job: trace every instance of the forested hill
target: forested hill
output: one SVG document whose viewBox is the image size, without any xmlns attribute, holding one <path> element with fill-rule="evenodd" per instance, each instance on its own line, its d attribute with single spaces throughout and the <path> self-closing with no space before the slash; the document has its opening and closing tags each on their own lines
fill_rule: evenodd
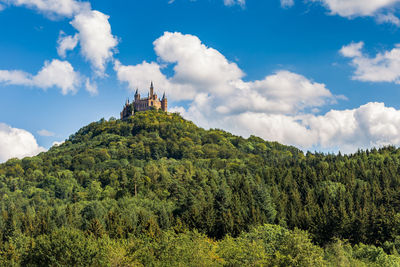
<svg viewBox="0 0 400 267">
<path fill-rule="evenodd" d="M 127 121 L 113 120 L 95 122 L 81 129 L 63 144 L 35 157 L 10 160 L 0 166 L 0 265 L 14 265 L 137 266 L 185 266 L 189 263 L 195 266 L 240 266 L 244 265 L 285 266 L 400 266 L 400 150 L 393 147 L 361 152 L 351 155 L 304 154 L 299 149 L 252 137 L 247 139 L 219 130 L 204 130 L 178 115 L 157 111 L 139 112 Z"/>
</svg>

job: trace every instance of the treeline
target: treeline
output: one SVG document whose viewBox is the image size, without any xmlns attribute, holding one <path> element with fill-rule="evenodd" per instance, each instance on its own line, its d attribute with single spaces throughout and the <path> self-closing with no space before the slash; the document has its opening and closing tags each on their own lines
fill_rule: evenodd
<svg viewBox="0 0 400 267">
<path fill-rule="evenodd" d="M 294 239 L 288 243 L 296 244 L 299 239 L 315 250 L 315 255 L 308 259 L 324 265 L 339 259 L 352 264 L 374 264 L 380 262 L 397 262 L 400 249 L 400 163 L 400 150 L 393 147 L 363 151 L 350 155 L 304 154 L 298 149 L 263 140 L 253 136 L 247 139 L 216 129 L 206 131 L 185 120 L 177 114 L 169 114 L 159 111 L 139 112 L 127 121 L 111 119 L 90 124 L 73 135 L 63 144 L 37 156 L 20 160 L 14 159 L 0 165 L 0 251 L 2 260 L 19 265 L 55 265 L 59 255 L 79 255 L 93 250 L 93 254 L 80 257 L 89 261 L 84 263 L 77 262 L 71 265 L 111 265 L 119 260 L 131 264 L 155 264 L 175 260 L 178 266 L 186 253 L 191 257 L 191 247 L 201 247 L 201 261 L 209 260 L 210 265 L 268 265 L 277 260 L 275 265 L 286 266 L 304 264 L 278 259 L 296 253 L 270 238 L 271 231 L 283 231 Z M 52 258 L 42 264 L 38 261 L 44 254 Z M 71 246 L 78 242 L 83 248 Z M 285 234 L 276 234 L 279 239 Z"/>
</svg>

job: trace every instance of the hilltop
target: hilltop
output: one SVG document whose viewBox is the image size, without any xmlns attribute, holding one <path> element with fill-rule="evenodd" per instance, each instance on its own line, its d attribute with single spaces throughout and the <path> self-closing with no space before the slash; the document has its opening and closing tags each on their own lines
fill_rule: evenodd
<svg viewBox="0 0 400 267">
<path fill-rule="evenodd" d="M 175 114 L 154 110 L 138 113 L 126 120 L 101 120 L 85 126 L 63 143 L 35 157 L 10 160 L 0 166 L 0 196 L 1 202 L 0 231 L 0 265 L 35 265 L 181 265 L 190 262 L 194 265 L 269 265 L 290 266 L 354 264 L 399 264 L 400 241 L 400 208 L 398 194 L 400 187 L 400 150 L 390 146 L 379 150 L 361 151 L 353 155 L 331 155 L 304 153 L 297 148 L 263 140 L 257 137 L 243 138 L 218 129 L 205 130 Z"/>
</svg>

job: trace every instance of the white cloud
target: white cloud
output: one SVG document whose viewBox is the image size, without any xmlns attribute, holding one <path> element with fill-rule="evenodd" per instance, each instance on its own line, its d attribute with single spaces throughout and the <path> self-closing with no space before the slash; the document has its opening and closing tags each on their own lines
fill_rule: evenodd
<svg viewBox="0 0 400 267">
<path fill-rule="evenodd" d="M 37 132 L 40 136 L 48 137 L 51 137 L 55 135 L 54 133 L 44 129 L 41 130 Z"/>
<path fill-rule="evenodd" d="M 380 146 L 393 144 L 400 145 L 400 111 L 389 107 L 385 107 L 384 103 L 369 103 L 353 110 L 337 111 L 329 111 L 325 116 L 312 117 L 307 120 L 308 126 L 316 132 L 320 144 L 324 147 L 338 146 L 348 150 L 354 151 L 358 148 L 368 148 L 374 146 Z"/>
<path fill-rule="evenodd" d="M 110 17 L 96 10 L 92 10 L 77 14 L 71 24 L 78 32 L 82 54 L 93 66 L 99 75 L 104 74 L 105 66 L 106 62 L 112 59 L 114 52 L 114 50 L 118 43 L 117 38 L 112 35 L 111 28 L 108 19 Z"/>
<path fill-rule="evenodd" d="M 59 56 L 63 58 L 67 57 L 66 56 L 66 52 L 70 50 L 72 50 L 77 46 L 78 42 L 78 35 L 76 34 L 73 36 L 64 36 L 66 35 L 62 32 L 60 32 L 60 36 L 57 42 L 58 44 L 57 51 Z"/>
<path fill-rule="evenodd" d="M 227 96 L 227 100 L 222 106 L 225 112 L 234 113 L 247 111 L 256 112 L 278 113 L 283 114 L 295 114 L 307 108 L 324 106 L 325 104 L 335 102 L 336 97 L 334 97 L 324 84 L 313 82 L 301 75 L 283 70 L 271 75 L 267 76 L 262 80 L 251 82 L 239 82 L 234 93 Z"/>
<path fill-rule="evenodd" d="M 21 129 L 13 128 L 3 123 L 0 123 L 0 162 L 3 162 L 9 159 L 14 157 L 21 158 L 28 156 L 32 156 L 36 155 L 41 152 L 45 151 L 45 149 L 39 146 L 34 136 L 29 132 L 25 130 Z"/>
<path fill-rule="evenodd" d="M 150 85 L 150 81 L 159 86 L 163 86 L 163 89 L 170 88 L 171 85 L 167 78 L 161 73 L 161 68 L 158 64 L 153 62 L 151 63 L 144 62 L 140 64 L 133 66 L 128 66 L 122 65 L 117 59 L 115 62 L 114 69 L 117 73 L 117 76 L 120 81 L 127 82 L 129 87 L 132 91 L 138 88 L 142 89 L 146 88 Z M 177 93 L 175 97 L 180 97 Z"/>
<path fill-rule="evenodd" d="M 86 10 L 90 10 L 90 2 L 83 2 L 72 0 L 0 0 L 1 1 L 7 4 L 18 6 L 24 6 L 33 9 L 37 10 L 51 16 L 54 15 L 69 17 L 71 17 L 81 12 Z"/>
<path fill-rule="evenodd" d="M 154 43 L 154 50 L 163 62 L 176 64 L 174 67 L 175 75 L 171 79 L 172 83 L 195 85 L 197 88 L 201 87 L 211 92 L 213 91 L 219 94 L 227 95 L 232 92 L 233 88 L 230 84 L 242 78 L 244 74 L 237 65 L 236 63 L 230 62 L 219 52 L 202 44 L 199 38 L 193 35 L 177 33 L 165 32 L 163 36 L 157 39 Z"/>
<path fill-rule="evenodd" d="M 77 87 L 80 83 L 80 77 L 78 73 L 74 71 L 74 70 L 70 63 L 66 61 L 60 61 L 55 59 L 51 62 L 45 62 L 45 65 L 42 69 L 37 75 L 33 77 L 32 81 L 35 86 L 46 89 L 53 87 L 57 87 L 61 88 L 63 94 L 74 93 L 77 91 Z"/>
<path fill-rule="evenodd" d="M 246 0 L 224 0 L 224 5 L 229 6 L 231 6 L 236 5 L 236 4 L 241 6 L 244 7 L 246 3 Z"/>
<path fill-rule="evenodd" d="M 34 76 L 28 73 L 22 71 L 14 70 L 0 70 L 0 82 L 11 85 L 21 85 L 25 86 L 38 87 L 43 89 L 47 89 L 53 87 L 57 87 L 61 89 L 62 94 L 75 93 L 77 90 L 77 88 L 81 82 L 81 78 L 79 73 L 75 72 L 73 68 L 70 63 L 66 61 L 62 61 L 55 59 L 50 62 L 46 61 L 43 68 Z"/>
<path fill-rule="evenodd" d="M 361 57 L 362 55 L 362 51 L 361 51 L 364 45 L 364 43 L 362 42 L 354 43 L 354 42 L 346 46 L 343 46 L 340 51 L 341 54 L 346 57 Z"/>
<path fill-rule="evenodd" d="M 378 147 L 391 144 L 400 145 L 400 111 L 393 108 L 385 107 L 384 103 L 369 103 L 357 108 L 350 110 L 332 110 L 323 115 L 317 116 L 311 115 L 293 116 L 289 116 L 277 114 L 253 113 L 246 112 L 230 119 L 237 120 L 236 130 L 247 136 L 251 134 L 255 134 L 270 140 L 275 140 L 287 144 L 295 145 L 304 149 L 315 148 L 333 151 L 340 150 L 346 153 L 354 152 L 360 148 Z"/>
<path fill-rule="evenodd" d="M 353 43 L 347 46 L 345 46 L 339 51 L 343 56 L 348 57 L 352 59 L 351 63 L 356 69 L 352 79 L 363 81 L 378 82 L 393 82 L 399 84 L 400 82 L 400 45 L 396 45 L 396 47 L 389 51 L 385 51 L 381 53 L 379 53 L 374 57 L 370 57 L 362 53 L 363 42 L 358 43 Z"/>
<path fill-rule="evenodd" d="M 91 95 L 93 96 L 98 94 L 98 89 L 96 84 L 92 82 L 91 82 L 89 78 L 87 78 L 85 82 L 85 88 L 90 94 Z"/>
<path fill-rule="evenodd" d="M 331 12 L 332 14 L 336 14 L 344 17 L 365 16 L 372 16 L 376 14 L 381 10 L 393 7 L 396 4 L 400 2 L 400 0 L 340 0 L 312 0 L 315 1 L 322 2 Z"/>
<path fill-rule="evenodd" d="M 292 7 L 295 3 L 294 4 L 294 0 L 280 0 L 281 4 L 281 7 L 286 8 Z"/>
<path fill-rule="evenodd" d="M 31 75 L 25 72 L 17 70 L 10 70 L 12 71 L 6 70 L 0 70 L 0 82 L 5 83 L 11 85 L 21 85 L 30 86 L 34 85 L 32 80 Z"/>
</svg>

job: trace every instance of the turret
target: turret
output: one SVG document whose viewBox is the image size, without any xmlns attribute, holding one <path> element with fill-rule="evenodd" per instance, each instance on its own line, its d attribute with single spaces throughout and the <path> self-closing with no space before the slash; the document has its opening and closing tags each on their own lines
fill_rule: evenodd
<svg viewBox="0 0 400 267">
<path fill-rule="evenodd" d="M 166 95 L 165 97 L 165 92 L 164 92 L 161 102 L 161 109 L 165 112 L 167 112 L 168 105 Z"/>
</svg>

